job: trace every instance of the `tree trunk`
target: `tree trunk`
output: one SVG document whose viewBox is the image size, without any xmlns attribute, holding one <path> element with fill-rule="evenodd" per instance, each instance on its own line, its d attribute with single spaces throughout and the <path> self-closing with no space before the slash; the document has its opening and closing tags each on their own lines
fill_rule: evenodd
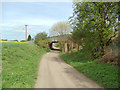
<svg viewBox="0 0 120 90">
<path fill-rule="evenodd" d="M 79 50 L 79 44 L 76 44 L 77 50 L 78 52 Z"/>
<path fill-rule="evenodd" d="M 68 47 L 66 42 L 65 44 L 65 53 L 69 52 L 68 51 Z"/>
</svg>

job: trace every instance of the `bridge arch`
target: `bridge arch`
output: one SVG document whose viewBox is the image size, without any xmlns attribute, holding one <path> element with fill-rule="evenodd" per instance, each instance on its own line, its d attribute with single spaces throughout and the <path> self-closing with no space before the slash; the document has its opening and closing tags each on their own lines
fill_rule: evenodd
<svg viewBox="0 0 120 90">
<path fill-rule="evenodd" d="M 74 43 L 74 42 L 70 40 L 70 35 L 69 34 L 67 35 L 55 36 L 49 37 L 49 38 L 51 42 L 50 41 L 48 45 L 51 50 L 55 50 L 53 47 L 53 43 L 59 43 L 59 38 L 62 43 L 62 48 L 61 46 L 62 51 L 61 49 L 62 53 L 66 53 L 72 50 L 73 49 L 78 47 L 79 45 L 76 44 L 78 43 Z M 61 40 L 62 38 L 62 42 Z"/>
</svg>

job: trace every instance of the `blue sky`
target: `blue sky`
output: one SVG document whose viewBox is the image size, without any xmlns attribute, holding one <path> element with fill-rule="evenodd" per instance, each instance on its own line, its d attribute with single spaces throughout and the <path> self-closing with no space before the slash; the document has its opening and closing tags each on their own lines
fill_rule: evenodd
<svg viewBox="0 0 120 90">
<path fill-rule="evenodd" d="M 2 39 L 15 40 L 24 40 L 25 38 L 25 27 L 24 25 L 28 24 L 28 34 L 29 34 L 33 37 L 38 33 L 44 31 L 49 34 L 49 31 L 53 24 L 60 21 L 67 21 L 70 16 L 71 16 L 73 11 L 72 8 L 72 2 L 2 2 Z"/>
</svg>

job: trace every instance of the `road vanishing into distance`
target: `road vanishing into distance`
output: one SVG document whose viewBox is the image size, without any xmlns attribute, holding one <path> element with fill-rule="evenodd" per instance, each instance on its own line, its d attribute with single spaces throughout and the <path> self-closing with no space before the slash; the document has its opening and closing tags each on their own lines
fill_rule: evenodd
<svg viewBox="0 0 120 90">
<path fill-rule="evenodd" d="M 54 51 L 49 52 L 44 55 L 43 56 L 40 62 L 38 74 L 35 86 L 33 87 L 36 88 L 103 88 L 100 86 L 95 82 L 91 80 L 85 76 L 81 73 L 76 70 L 71 66 L 67 64 L 61 59 L 60 59 L 59 55 L 59 51 L 58 51 L 52 50 Z"/>
</svg>

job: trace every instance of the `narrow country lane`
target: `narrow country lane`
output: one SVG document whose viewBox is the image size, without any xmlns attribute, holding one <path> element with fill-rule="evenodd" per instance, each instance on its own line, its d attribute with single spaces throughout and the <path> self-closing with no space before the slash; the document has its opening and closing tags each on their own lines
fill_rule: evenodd
<svg viewBox="0 0 120 90">
<path fill-rule="evenodd" d="M 44 55 L 43 54 L 42 60 L 41 60 L 39 69 L 38 74 L 37 80 L 35 86 L 35 88 L 100 88 L 100 86 L 93 81 L 89 79 L 85 76 L 77 71 L 72 67 L 64 62 L 64 61 L 60 59 L 58 52 L 59 51 L 52 51 L 48 53 Z"/>
</svg>

